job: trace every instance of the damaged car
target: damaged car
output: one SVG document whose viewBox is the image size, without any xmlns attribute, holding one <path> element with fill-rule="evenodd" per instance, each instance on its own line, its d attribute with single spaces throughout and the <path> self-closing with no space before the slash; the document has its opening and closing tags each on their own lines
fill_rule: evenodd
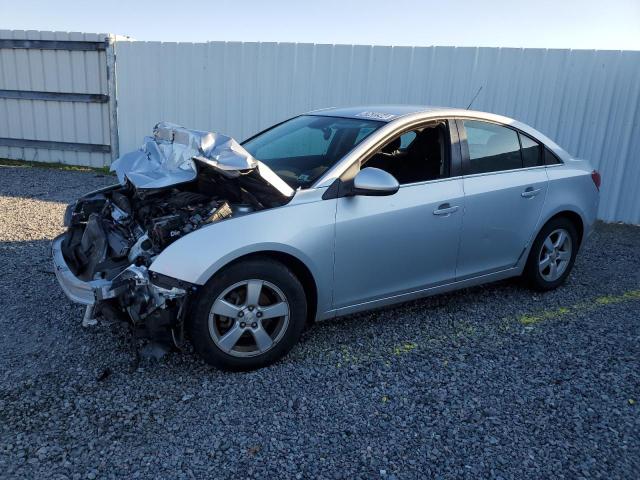
<svg viewBox="0 0 640 480">
<path fill-rule="evenodd" d="M 598 207 L 600 176 L 586 161 L 574 159 L 551 140 L 530 127 L 506 117 L 465 110 L 402 106 L 377 106 L 324 109 L 286 120 L 240 143 L 225 135 L 160 122 L 138 150 L 123 155 L 111 165 L 120 183 L 88 194 L 69 205 L 63 221 L 68 230 L 52 242 L 53 260 L 58 281 L 70 300 L 86 305 L 85 325 L 102 318 L 127 322 L 136 338 L 143 337 L 164 348 L 179 347 L 188 339 L 206 362 L 225 369 L 251 369 L 268 365 L 285 355 L 296 343 L 306 325 L 320 320 L 514 276 L 523 276 L 537 290 L 557 288 L 568 276 L 579 248 L 592 229 Z"/>
</svg>

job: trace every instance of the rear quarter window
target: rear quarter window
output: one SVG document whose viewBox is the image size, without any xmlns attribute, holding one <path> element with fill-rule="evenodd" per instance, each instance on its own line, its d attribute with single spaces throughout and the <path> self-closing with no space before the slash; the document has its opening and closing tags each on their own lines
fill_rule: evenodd
<svg viewBox="0 0 640 480">
<path fill-rule="evenodd" d="M 549 165 L 562 164 L 563 162 L 553 153 L 547 148 L 544 148 L 544 163 L 545 165 Z"/>
<path fill-rule="evenodd" d="M 523 164 L 523 168 L 539 166 L 543 165 L 543 157 L 542 146 L 537 142 L 523 134 L 520 134 L 521 147 Z"/>
</svg>

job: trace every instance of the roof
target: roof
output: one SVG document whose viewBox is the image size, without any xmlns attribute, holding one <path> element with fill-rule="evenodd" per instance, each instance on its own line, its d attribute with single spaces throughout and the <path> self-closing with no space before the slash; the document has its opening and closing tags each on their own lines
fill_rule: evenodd
<svg viewBox="0 0 640 480">
<path fill-rule="evenodd" d="M 364 118 L 382 121 L 389 122 L 399 117 L 414 113 L 421 112 L 447 111 L 452 109 L 441 107 L 418 105 L 361 105 L 363 106 L 340 107 L 334 107 L 308 112 L 317 115 L 352 118 Z"/>
</svg>

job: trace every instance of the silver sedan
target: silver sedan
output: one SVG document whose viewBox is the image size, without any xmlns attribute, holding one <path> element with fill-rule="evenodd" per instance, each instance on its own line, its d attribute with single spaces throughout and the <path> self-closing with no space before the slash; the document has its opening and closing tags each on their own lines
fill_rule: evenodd
<svg viewBox="0 0 640 480">
<path fill-rule="evenodd" d="M 474 111 L 413 106 L 368 106 L 315 111 L 282 122 L 241 143 L 220 134 L 190 130 L 171 124 L 159 123 L 140 149 L 122 157 L 112 165 L 121 183 L 87 195 L 69 206 L 65 220 L 69 230 L 53 242 L 53 256 L 59 282 L 70 299 L 87 305 L 86 324 L 97 318 L 122 318 L 154 342 L 167 346 L 189 339 L 206 362 L 226 369 L 250 369 L 265 366 L 284 356 L 296 343 L 306 324 L 320 320 L 520 275 L 534 290 L 556 289 L 569 275 L 580 247 L 591 232 L 598 211 L 600 176 L 586 161 L 575 159 L 543 134 L 526 125 L 506 117 Z"/>
</svg>

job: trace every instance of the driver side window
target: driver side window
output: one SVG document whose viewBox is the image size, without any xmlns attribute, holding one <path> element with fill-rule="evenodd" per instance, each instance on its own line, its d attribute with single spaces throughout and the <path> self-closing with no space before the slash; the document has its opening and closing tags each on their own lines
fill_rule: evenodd
<svg viewBox="0 0 640 480">
<path fill-rule="evenodd" d="M 371 167 L 379 168 L 393 175 L 401 185 L 449 177 L 448 169 L 449 161 L 447 153 L 449 148 L 448 130 L 445 123 L 440 123 L 406 132 L 390 141 L 363 164 L 360 168 Z"/>
</svg>

